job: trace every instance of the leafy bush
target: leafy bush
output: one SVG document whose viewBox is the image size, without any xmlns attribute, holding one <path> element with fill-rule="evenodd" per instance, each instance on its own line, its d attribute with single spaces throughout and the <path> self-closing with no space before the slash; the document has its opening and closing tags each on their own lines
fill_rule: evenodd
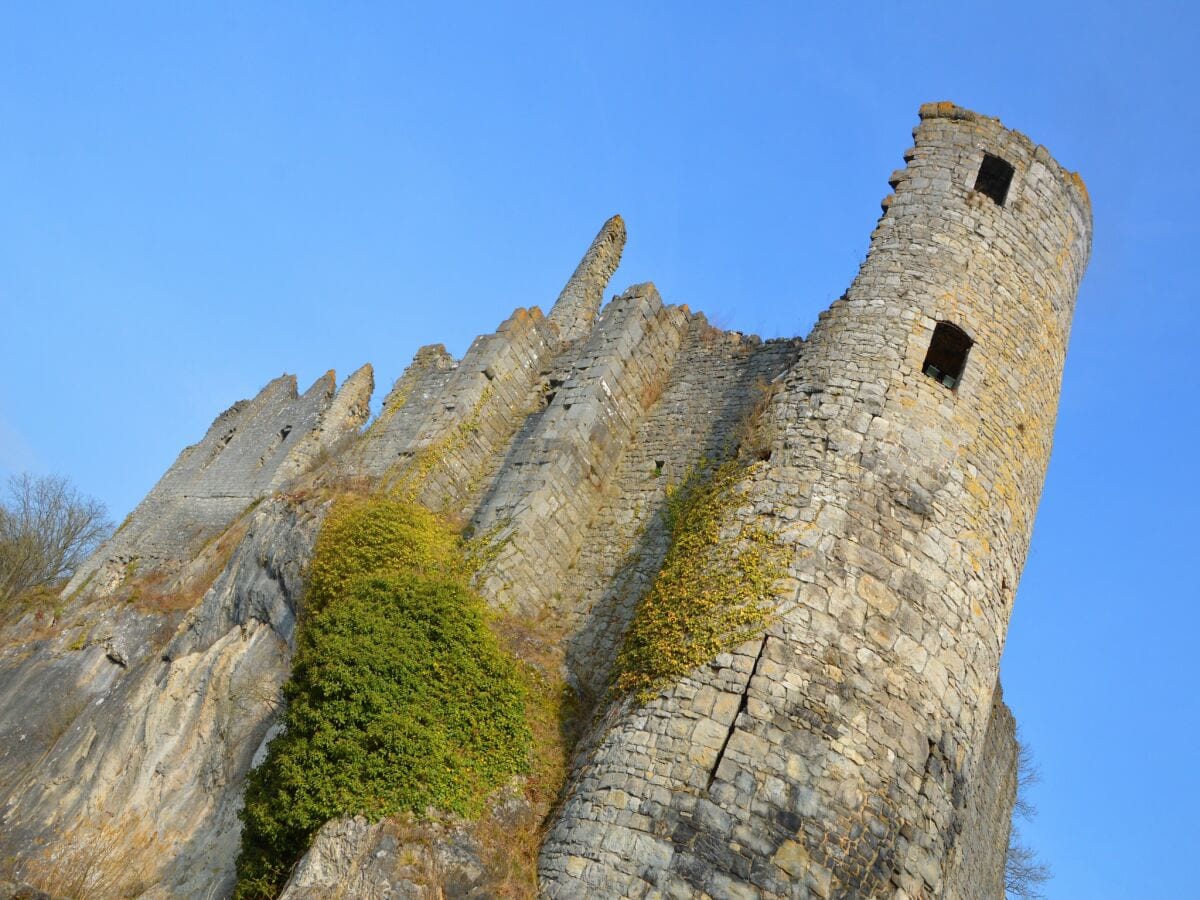
<svg viewBox="0 0 1200 900">
<path fill-rule="evenodd" d="M 504 653 L 486 624 L 484 604 L 465 584 L 469 566 L 460 539 L 443 521 L 417 505 L 375 498 L 341 505 L 328 519 L 316 544 L 306 615 L 302 623 L 292 677 L 286 686 L 286 730 L 271 743 L 266 761 L 249 775 L 243 819 L 243 849 L 238 861 L 238 897 L 273 897 L 321 825 L 332 818 L 360 813 L 375 818 L 407 812 L 423 815 L 429 807 L 466 816 L 478 815 L 488 794 L 510 776 L 528 770 L 531 737 L 525 719 L 525 694 L 514 661 Z"/>
<path fill-rule="evenodd" d="M 764 530 L 753 526 L 739 526 L 732 534 L 730 514 L 742 500 L 737 484 L 745 471 L 744 464 L 735 458 L 707 472 L 697 469 L 668 491 L 664 519 L 670 535 L 670 546 L 660 570 L 633 618 L 617 660 L 616 690 L 635 693 L 645 702 L 661 687 L 679 681 L 697 667 L 763 631 L 774 605 L 773 583 L 783 574 L 782 550 Z"/>
<path fill-rule="evenodd" d="M 432 578 L 465 579 L 469 574 L 466 549 L 459 535 L 435 514 L 419 504 L 383 498 L 345 498 L 336 505 L 324 523 L 314 549 L 305 601 L 308 610 L 318 610 L 342 595 L 351 581 L 362 576 L 415 575 Z"/>
</svg>

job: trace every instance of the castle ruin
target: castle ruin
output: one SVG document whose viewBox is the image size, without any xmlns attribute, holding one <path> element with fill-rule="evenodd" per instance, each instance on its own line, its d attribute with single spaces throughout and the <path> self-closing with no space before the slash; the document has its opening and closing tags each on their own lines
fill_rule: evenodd
<svg viewBox="0 0 1200 900">
<path fill-rule="evenodd" d="M 765 340 L 713 328 L 701 314 L 665 303 L 652 284 L 636 285 L 601 305 L 627 237 L 620 216 L 607 221 L 549 312 L 521 308 L 456 361 L 439 345 L 421 348 L 365 432 L 373 374 L 367 365 L 337 389 L 331 372 L 298 397 L 294 379 L 281 378 L 220 416 L 200 443 L 186 450 L 113 538 L 77 574 L 64 594 L 80 613 L 75 631 L 48 636 L 17 628 L 0 648 L 0 854 L 20 857 L 82 819 L 150 817 L 172 841 L 154 852 L 151 897 L 225 896 L 232 886 L 241 784 L 273 733 L 278 704 L 227 700 L 270 695 L 287 676 L 307 563 L 327 507 L 299 487 L 328 476 L 380 484 L 415 478 L 419 502 L 496 539 L 477 588 L 492 606 L 558 623 L 565 681 L 594 710 L 539 854 L 539 888 L 546 897 L 793 897 L 1000 898 L 1016 774 L 1014 724 L 998 688 L 999 660 L 1048 462 L 1075 297 L 1090 252 L 1091 211 L 1083 183 L 1022 134 L 948 102 L 925 105 L 858 275 L 805 339 Z M 669 487 L 701 464 L 740 455 L 747 460 L 727 527 L 760 527 L 785 551 L 773 616 L 761 632 L 646 699 L 607 692 L 621 641 L 669 547 L 660 513 Z M 199 581 L 209 563 L 219 571 L 193 606 L 167 612 L 115 601 L 131 572 L 156 573 L 166 591 Z M 359 876 L 303 862 L 284 896 L 318 896 Z M 213 542 L 236 526 L 236 546 L 219 558 Z M 358 834 L 357 858 L 367 868 L 371 838 Z"/>
</svg>

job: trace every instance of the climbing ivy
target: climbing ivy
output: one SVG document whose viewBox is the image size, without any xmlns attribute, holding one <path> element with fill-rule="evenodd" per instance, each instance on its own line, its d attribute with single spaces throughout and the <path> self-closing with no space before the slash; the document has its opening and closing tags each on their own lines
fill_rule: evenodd
<svg viewBox="0 0 1200 900">
<path fill-rule="evenodd" d="M 635 693 L 640 701 L 649 700 L 660 688 L 678 681 L 696 668 L 761 632 L 769 622 L 774 602 L 773 586 L 783 573 L 783 550 L 770 534 L 758 526 L 737 524 L 730 514 L 744 500 L 738 486 L 747 469 L 743 461 L 733 459 L 715 467 L 699 467 L 668 491 L 663 516 L 671 540 L 663 565 L 640 604 L 618 655 L 615 686 L 619 693 Z"/>
</svg>

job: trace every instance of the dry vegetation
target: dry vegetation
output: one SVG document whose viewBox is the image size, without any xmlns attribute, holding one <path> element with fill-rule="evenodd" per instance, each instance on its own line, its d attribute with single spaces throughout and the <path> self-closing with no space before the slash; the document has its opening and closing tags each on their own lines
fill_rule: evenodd
<svg viewBox="0 0 1200 900">
<path fill-rule="evenodd" d="M 9 875 L 12 879 L 46 893 L 58 900 L 93 900 L 99 898 L 137 898 L 154 885 L 154 860 L 166 854 L 172 845 L 171 839 L 157 831 L 143 817 L 120 819 L 109 817 L 98 824 L 82 823 L 40 847 L 11 868 Z"/>
</svg>

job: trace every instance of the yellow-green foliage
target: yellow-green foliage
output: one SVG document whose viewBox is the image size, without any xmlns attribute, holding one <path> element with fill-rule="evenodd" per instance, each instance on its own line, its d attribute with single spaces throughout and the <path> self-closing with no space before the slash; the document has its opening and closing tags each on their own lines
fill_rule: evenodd
<svg viewBox="0 0 1200 900">
<path fill-rule="evenodd" d="M 768 623 L 774 605 L 773 585 L 782 573 L 782 549 L 763 528 L 747 525 L 737 526 L 730 514 L 742 500 L 737 484 L 747 469 L 735 458 L 709 471 L 696 470 L 668 491 L 664 516 L 671 542 L 663 565 L 634 616 L 617 661 L 616 688 L 621 692 L 636 692 L 640 700 L 648 700 L 659 688 L 678 681 L 699 666 L 761 632 Z"/>
<path fill-rule="evenodd" d="M 423 577 L 462 580 L 470 573 L 464 544 L 459 535 L 443 519 L 417 503 L 385 498 L 368 498 L 344 498 L 337 503 L 325 521 L 315 546 L 305 601 L 307 610 L 318 610 L 340 595 L 351 581 L 362 576 L 418 575 Z"/>
<path fill-rule="evenodd" d="M 472 566 L 468 547 L 444 520 L 409 500 L 379 497 L 343 500 L 331 511 L 316 544 L 291 680 L 286 684 L 286 730 L 271 743 L 265 762 L 247 778 L 237 898 L 275 897 L 290 869 L 326 820 L 361 813 L 373 818 L 409 813 L 422 817 L 430 808 L 475 817 L 489 794 L 512 775 L 529 771 L 531 739 L 522 674 L 487 626 L 485 605 L 467 584 Z"/>
</svg>

